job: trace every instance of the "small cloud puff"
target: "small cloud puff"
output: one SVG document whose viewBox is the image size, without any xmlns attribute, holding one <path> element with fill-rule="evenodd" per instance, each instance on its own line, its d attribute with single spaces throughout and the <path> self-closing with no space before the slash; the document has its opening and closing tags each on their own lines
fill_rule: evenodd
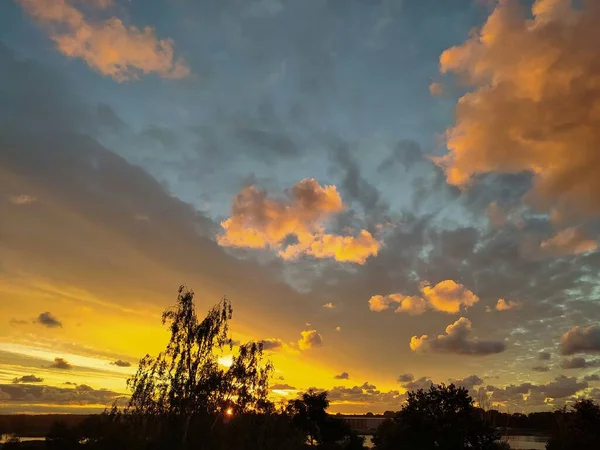
<svg viewBox="0 0 600 450">
<path fill-rule="evenodd" d="M 323 343 L 322 336 L 315 330 L 310 330 L 306 331 L 301 331 L 301 338 L 298 342 L 298 346 L 300 350 L 308 350 L 316 347 L 320 347 Z"/>
<path fill-rule="evenodd" d="M 349 379 L 349 373 L 347 372 L 343 372 L 339 374 L 334 376 L 334 379 L 342 380 L 346 380 Z"/>
<path fill-rule="evenodd" d="M 50 312 L 47 311 L 40 314 L 35 320 L 35 322 L 44 326 L 51 328 L 62 327 L 62 323 L 58 320 L 59 319 Z"/>
</svg>

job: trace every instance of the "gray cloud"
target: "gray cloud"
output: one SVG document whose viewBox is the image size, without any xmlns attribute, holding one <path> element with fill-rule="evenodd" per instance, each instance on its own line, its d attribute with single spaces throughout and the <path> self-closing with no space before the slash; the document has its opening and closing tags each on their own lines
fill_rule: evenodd
<svg viewBox="0 0 600 450">
<path fill-rule="evenodd" d="M 551 358 L 551 353 L 547 351 L 540 351 L 538 355 L 538 359 L 544 361 L 550 360 Z"/>
<path fill-rule="evenodd" d="M 594 381 L 600 381 L 600 376 L 597 374 L 593 374 L 592 375 L 588 375 L 584 376 L 583 380 L 589 382 Z"/>
<path fill-rule="evenodd" d="M 435 337 L 430 337 L 426 335 L 419 337 L 415 336 L 411 339 L 410 346 L 413 351 L 418 351 L 442 353 L 451 353 L 471 355 L 488 355 L 502 352 L 507 348 L 503 341 L 481 340 L 474 338 L 470 338 L 471 330 L 471 323 L 468 319 L 461 317 L 454 323 L 446 327 L 446 334 Z"/>
<path fill-rule="evenodd" d="M 430 378 L 426 377 L 420 377 L 420 378 L 403 384 L 403 388 L 404 388 L 410 391 L 414 391 L 422 389 L 424 390 L 429 389 L 433 382 Z"/>
<path fill-rule="evenodd" d="M 334 379 L 342 380 L 346 380 L 350 377 L 348 372 L 343 372 L 339 374 L 334 376 Z"/>
<path fill-rule="evenodd" d="M 560 346 L 561 353 L 564 355 L 572 355 L 578 353 L 596 353 L 600 352 L 600 325 L 591 325 L 584 328 L 577 326 L 569 330 L 561 337 Z"/>
<path fill-rule="evenodd" d="M 450 380 L 449 381 L 459 387 L 463 387 L 469 391 L 473 391 L 475 386 L 483 385 L 484 380 L 476 375 L 471 375 L 462 379 Z"/>
<path fill-rule="evenodd" d="M 47 311 L 40 314 L 35 320 L 36 323 L 40 324 L 49 328 L 51 328 L 62 327 L 62 323 L 50 312 Z"/>
<path fill-rule="evenodd" d="M 414 380 L 414 378 L 413 374 L 409 373 L 405 373 L 407 374 L 402 374 L 398 376 L 397 381 L 400 383 L 405 383 L 410 382 Z"/>
<path fill-rule="evenodd" d="M 538 372 L 546 372 L 550 371 L 550 368 L 547 366 L 543 366 L 544 365 L 540 366 L 534 366 L 532 369 L 533 371 Z"/>
<path fill-rule="evenodd" d="M 271 385 L 270 388 L 272 390 L 297 390 L 296 387 L 292 386 L 288 384 L 273 384 L 275 385 Z"/>
<path fill-rule="evenodd" d="M 269 351 L 273 351 L 278 350 L 282 348 L 284 344 L 282 340 L 275 338 L 268 338 L 261 341 L 264 350 Z"/>
<path fill-rule="evenodd" d="M 44 379 L 36 376 L 32 374 L 33 375 L 27 375 L 16 378 L 13 379 L 13 384 L 24 383 L 40 383 L 44 381 Z"/>
<path fill-rule="evenodd" d="M 109 406 L 123 395 L 107 390 L 96 390 L 86 385 L 80 385 L 74 388 L 64 388 L 42 385 L 20 384 L 14 384 L 10 385 L 0 385 L 0 391 L 6 394 L 5 402 L 9 404 L 14 403 L 19 403 L 31 405 L 39 404 L 70 405 L 100 405 Z"/>
<path fill-rule="evenodd" d="M 66 370 L 74 368 L 73 367 L 70 363 L 63 358 L 59 357 L 56 357 L 53 362 L 48 366 L 46 367 L 51 368 Z"/>
<path fill-rule="evenodd" d="M 595 360 L 589 361 L 582 357 L 574 357 L 572 358 L 564 358 L 562 362 L 562 368 L 567 369 L 578 369 L 583 368 L 596 367 L 600 364 L 600 360 Z"/>
<path fill-rule="evenodd" d="M 110 363 L 111 364 L 120 367 L 129 367 L 131 366 L 131 362 L 119 359 L 115 361 Z"/>
</svg>

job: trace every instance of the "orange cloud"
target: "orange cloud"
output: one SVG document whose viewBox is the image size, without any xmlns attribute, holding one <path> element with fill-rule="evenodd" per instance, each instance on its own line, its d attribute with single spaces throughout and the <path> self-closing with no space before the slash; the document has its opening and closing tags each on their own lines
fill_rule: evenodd
<svg viewBox="0 0 600 450">
<path fill-rule="evenodd" d="M 499 299 L 495 305 L 495 309 L 498 311 L 506 311 L 520 308 L 521 305 L 520 302 L 513 301 L 511 300 L 507 301 L 504 299 Z"/>
<path fill-rule="evenodd" d="M 91 21 L 73 4 L 74 0 L 17 0 L 32 17 L 45 26 L 51 38 L 56 44 L 59 51 L 70 57 L 83 59 L 88 65 L 102 74 L 110 76 L 120 82 L 138 78 L 140 74 L 156 73 L 163 78 L 183 78 L 189 74 L 189 69 L 184 60 L 175 58 L 174 54 L 173 41 L 166 39 L 157 39 L 153 29 L 149 27 L 140 28 L 133 26 L 126 26 L 118 17 L 112 17 L 105 20 Z M 112 0 L 83 0 L 79 2 L 93 9 L 104 10 L 112 5 Z"/>
<path fill-rule="evenodd" d="M 570 227 L 559 232 L 551 238 L 542 242 L 541 245 L 541 249 L 548 252 L 556 255 L 567 254 L 578 254 L 596 250 L 598 246 L 597 241 L 590 239 L 588 239 L 579 227 Z"/>
<path fill-rule="evenodd" d="M 452 185 L 466 186 L 479 174 L 491 172 L 516 173 L 527 171 L 534 174 L 534 186 L 528 197 L 538 206 L 554 212 L 553 219 L 560 219 L 576 213 L 595 213 L 600 211 L 600 155 L 597 150 L 600 146 L 600 68 L 596 43 L 600 40 L 600 1 L 584 1 L 577 9 L 571 0 L 534 0 L 530 16 L 518 0 L 504 0 L 498 2 L 483 26 L 461 45 L 445 50 L 440 57 L 441 73 L 454 73 L 472 89 L 456 103 L 455 123 L 446 133 L 448 154 L 434 160 L 445 169 L 447 180 Z"/>
<path fill-rule="evenodd" d="M 420 288 L 423 297 L 415 296 L 407 296 L 403 294 L 395 293 L 387 296 L 377 295 L 372 296 L 369 301 L 369 307 L 371 311 L 380 312 L 388 309 L 394 304 L 398 304 L 394 312 L 406 312 L 412 315 L 418 315 L 424 313 L 427 308 L 448 313 L 459 313 L 462 307 L 474 306 L 480 299 L 471 291 L 462 285 L 452 280 L 444 280 L 432 287 L 429 283 L 423 283 Z"/>
<path fill-rule="evenodd" d="M 434 96 L 441 96 L 444 92 L 444 85 L 438 82 L 432 82 L 429 86 L 429 90 L 431 95 Z"/>
<path fill-rule="evenodd" d="M 280 257 L 290 260 L 295 259 L 302 255 L 310 255 L 316 258 L 332 258 L 338 261 L 363 264 L 369 256 L 377 255 L 381 244 L 366 230 L 361 230 L 358 236 L 342 236 L 325 233 L 325 222 L 334 215 L 343 211 L 345 207 L 335 186 L 321 186 L 315 179 L 304 179 L 287 192 L 287 199 L 277 200 L 268 198 L 266 191 L 261 191 L 253 186 L 243 189 L 234 199 L 231 217 L 221 223 L 224 233 L 217 235 L 217 242 L 223 246 L 250 248 L 269 248 L 277 250 Z M 297 242 L 286 245 L 286 241 L 293 236 Z"/>
</svg>

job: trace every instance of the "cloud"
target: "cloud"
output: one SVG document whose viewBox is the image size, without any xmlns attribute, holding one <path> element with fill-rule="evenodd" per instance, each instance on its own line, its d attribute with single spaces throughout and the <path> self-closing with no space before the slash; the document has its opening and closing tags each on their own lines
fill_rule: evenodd
<svg viewBox="0 0 600 450">
<path fill-rule="evenodd" d="M 397 381 L 400 383 L 405 383 L 410 382 L 414 380 L 414 378 L 413 374 L 407 373 L 406 374 L 402 374 L 398 376 Z"/>
<path fill-rule="evenodd" d="M 284 347 L 285 343 L 281 340 L 276 338 L 268 338 L 261 341 L 263 348 L 263 350 L 268 351 L 274 351 L 279 350 Z"/>
<path fill-rule="evenodd" d="M 115 361 L 110 363 L 111 364 L 120 367 L 130 367 L 131 365 L 132 364 L 128 361 L 122 360 L 123 359 L 119 359 Z"/>
<path fill-rule="evenodd" d="M 589 361 L 582 357 L 574 357 L 572 358 L 564 358 L 562 364 L 562 368 L 567 369 L 576 369 L 593 367 L 597 367 L 600 365 L 600 361 L 597 360 Z"/>
<path fill-rule="evenodd" d="M 315 330 L 310 330 L 306 331 L 301 331 L 301 338 L 298 342 L 298 347 L 302 350 L 308 350 L 316 347 L 320 347 L 323 341 L 321 335 Z"/>
<path fill-rule="evenodd" d="M 47 311 L 40 314 L 35 320 L 35 322 L 49 328 L 53 328 L 62 327 L 62 323 L 50 312 Z"/>
<path fill-rule="evenodd" d="M 408 296 L 398 293 L 391 294 L 386 296 L 378 295 L 372 296 L 369 301 L 369 307 L 371 311 L 380 312 L 388 309 L 393 305 L 397 304 L 395 311 L 399 313 L 406 312 L 412 315 L 419 315 L 425 312 L 426 308 L 451 314 L 460 312 L 461 308 L 465 308 L 474 305 L 480 300 L 475 294 L 464 286 L 452 280 L 444 280 L 432 287 L 429 283 L 422 283 L 420 289 L 423 297 L 415 296 Z"/>
<path fill-rule="evenodd" d="M 9 202 L 15 205 L 26 205 L 37 202 L 37 198 L 33 196 L 25 194 L 20 194 L 18 195 L 10 195 L 8 198 Z"/>
<path fill-rule="evenodd" d="M 469 391 L 473 391 L 475 386 L 483 385 L 484 380 L 476 375 L 471 375 L 461 379 L 451 380 L 449 381 L 459 387 L 463 387 Z"/>
<path fill-rule="evenodd" d="M 511 310 L 518 309 L 521 307 L 521 303 L 516 301 L 512 301 L 512 300 L 507 301 L 504 299 L 499 299 L 496 304 L 495 306 L 495 310 L 498 311 L 507 311 Z"/>
<path fill-rule="evenodd" d="M 462 285 L 452 280 L 445 280 L 432 287 L 425 283 L 421 288 L 422 293 L 430 306 L 435 310 L 450 313 L 456 313 L 460 312 L 461 307 L 468 307 L 477 303 L 479 299 L 474 293 Z"/>
<path fill-rule="evenodd" d="M 334 379 L 342 380 L 346 380 L 349 379 L 349 373 L 347 372 L 343 372 L 339 374 L 334 376 Z"/>
<path fill-rule="evenodd" d="M 587 0 L 576 8 L 571 0 L 537 0 L 532 3 L 532 19 L 517 0 L 506 0 L 497 3 L 484 25 L 460 45 L 447 49 L 440 57 L 440 72 L 455 74 L 472 89 L 456 103 L 455 124 L 446 133 L 448 154 L 435 160 L 444 168 L 448 183 L 464 187 L 480 174 L 491 172 L 512 173 L 531 172 L 534 177 L 529 198 L 539 206 L 552 209 L 556 218 L 568 218 L 574 213 L 600 212 L 600 196 L 591 194 L 600 191 L 599 158 L 597 150 L 600 145 L 600 116 L 597 112 L 600 104 L 600 73 L 595 43 L 600 39 L 597 23 L 600 18 L 600 3 Z"/>
<path fill-rule="evenodd" d="M 587 381 L 578 381 L 576 377 L 568 377 L 561 375 L 553 380 L 541 385 L 537 385 L 530 383 L 523 383 L 519 385 L 510 385 L 503 387 L 487 386 L 486 391 L 491 393 L 491 400 L 495 403 L 502 402 L 506 402 L 523 407 L 524 396 L 528 396 L 527 402 L 532 404 L 536 409 L 545 404 L 545 399 L 562 399 L 571 397 L 588 387 Z"/>
<path fill-rule="evenodd" d="M 164 78 L 182 78 L 189 75 L 189 69 L 184 59 L 175 59 L 172 39 L 158 39 L 151 27 L 138 28 L 132 25 L 125 25 L 118 17 L 112 17 L 105 20 L 96 21 L 89 18 L 79 9 L 73 5 L 73 0 L 17 0 L 27 13 L 44 26 L 59 51 L 70 58 L 82 58 L 91 68 L 120 82 L 139 78 L 140 74 L 155 73 Z M 104 9 L 110 6 L 111 2 L 88 2 L 86 11 L 91 8 Z"/>
<path fill-rule="evenodd" d="M 397 313 L 405 312 L 411 315 L 419 315 L 424 313 L 426 309 L 426 302 L 423 298 L 416 296 L 409 296 L 401 297 L 396 294 L 392 294 L 390 297 L 394 302 L 398 304 L 395 310 L 396 314 Z"/>
<path fill-rule="evenodd" d="M 547 366 L 536 366 L 532 367 L 532 370 L 536 372 L 546 372 L 550 371 L 550 368 Z"/>
<path fill-rule="evenodd" d="M 422 389 L 429 389 L 429 388 L 433 382 L 430 378 L 426 377 L 421 377 L 418 379 L 403 383 L 403 388 L 410 391 L 414 391 Z"/>
<path fill-rule="evenodd" d="M 600 353 L 600 325 L 591 325 L 583 329 L 581 326 L 576 326 L 562 335 L 560 343 L 560 350 L 563 355 L 572 355 L 578 353 Z"/>
<path fill-rule="evenodd" d="M 63 369 L 65 370 L 74 368 L 73 367 L 73 366 L 63 358 L 57 357 L 56 356 L 53 363 L 46 367 L 50 368 Z"/>
<path fill-rule="evenodd" d="M 481 340 L 469 337 L 471 332 L 472 324 L 468 319 L 461 317 L 455 322 L 446 327 L 446 334 L 435 337 L 430 337 L 424 334 L 420 337 L 414 336 L 411 338 L 410 345 L 411 350 L 416 351 L 443 353 L 465 354 L 470 355 L 488 355 L 503 352 L 506 348 L 505 344 L 501 341 Z"/>
<path fill-rule="evenodd" d="M 335 186 L 321 186 L 315 179 L 304 179 L 287 191 L 285 199 L 277 200 L 267 198 L 267 192 L 258 190 L 255 186 L 250 186 L 242 190 L 233 201 L 231 217 L 222 222 L 223 233 L 217 235 L 217 242 L 223 246 L 259 249 L 268 248 L 277 250 L 279 256 L 287 260 L 296 259 L 302 255 L 310 255 L 316 258 L 332 258 L 338 261 L 362 264 L 371 256 L 378 255 L 380 244 L 368 231 L 362 230 L 355 236 L 344 236 L 325 233 L 325 222 L 334 215 L 343 211 L 345 207 Z M 294 238 L 295 242 L 289 243 L 290 237 Z"/>
<path fill-rule="evenodd" d="M 15 384 L 20 383 L 40 383 L 44 381 L 43 378 L 38 377 L 32 374 L 33 375 L 27 375 L 16 378 L 14 378 L 12 382 Z"/>
<path fill-rule="evenodd" d="M 323 305 L 324 308 L 329 309 L 334 309 L 335 307 L 335 305 L 333 303 L 329 302 Z"/>
<path fill-rule="evenodd" d="M 10 385 L 0 385 L 0 391 L 5 393 L 4 397 L 5 407 L 10 403 L 16 403 L 28 405 L 77 405 L 81 406 L 86 405 L 92 405 L 109 406 L 122 395 L 111 391 L 102 389 L 97 390 L 85 385 L 80 385 L 74 388 L 61 388 L 52 386 L 24 384 L 14 384 Z"/>
<path fill-rule="evenodd" d="M 588 375 L 584 376 L 583 380 L 589 382 L 592 381 L 600 381 L 600 375 L 594 374 L 590 375 Z"/>
<path fill-rule="evenodd" d="M 10 325 L 17 326 L 30 324 L 31 322 L 27 320 L 17 319 L 12 318 L 9 322 Z"/>
<path fill-rule="evenodd" d="M 552 355 L 551 354 L 550 352 L 546 351 L 540 351 L 538 354 L 538 359 L 544 361 L 550 360 Z"/>
<path fill-rule="evenodd" d="M 540 246 L 542 250 L 553 255 L 561 255 L 578 254 L 595 251 L 598 246 L 597 241 L 587 238 L 580 227 L 570 227 L 560 231 L 550 239 L 541 242 Z"/>
<path fill-rule="evenodd" d="M 444 92 L 444 85 L 438 82 L 432 82 L 429 86 L 429 90 L 431 95 L 434 96 L 441 96 Z"/>
<path fill-rule="evenodd" d="M 270 389 L 273 390 L 297 390 L 296 387 L 292 386 L 288 384 L 277 384 L 270 386 Z"/>
</svg>

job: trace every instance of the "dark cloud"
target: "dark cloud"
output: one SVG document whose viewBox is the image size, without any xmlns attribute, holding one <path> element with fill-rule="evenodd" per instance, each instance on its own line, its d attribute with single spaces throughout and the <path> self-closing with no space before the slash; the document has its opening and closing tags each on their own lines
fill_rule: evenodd
<svg viewBox="0 0 600 450">
<path fill-rule="evenodd" d="M 572 355 L 578 353 L 596 353 L 600 352 L 600 325 L 591 325 L 584 328 L 576 326 L 568 331 L 561 337 L 560 348 L 562 355 Z"/>
<path fill-rule="evenodd" d="M 35 322 L 42 325 L 47 327 L 50 328 L 62 327 L 62 323 L 50 312 L 42 312 L 35 320 Z"/>
<path fill-rule="evenodd" d="M 295 387 L 288 384 L 273 384 L 275 385 L 271 385 L 270 388 L 272 390 L 297 390 Z"/>
<path fill-rule="evenodd" d="M 410 382 L 414 380 L 414 378 L 413 374 L 407 373 L 398 376 L 397 381 L 400 383 L 406 383 Z"/>
<path fill-rule="evenodd" d="M 342 380 L 346 380 L 350 377 L 348 372 L 343 372 L 339 374 L 334 376 L 334 379 Z"/>
<path fill-rule="evenodd" d="M 469 391 L 473 391 L 475 387 L 483 384 L 484 380 L 476 375 L 471 375 L 462 379 L 450 380 L 449 381 L 459 387 L 463 387 Z"/>
<path fill-rule="evenodd" d="M 99 127 L 104 128 L 113 132 L 118 133 L 128 128 L 127 124 L 118 116 L 111 106 L 104 103 L 99 103 L 96 108 L 96 120 Z"/>
<path fill-rule="evenodd" d="M 38 377 L 32 374 L 33 375 L 27 375 L 16 378 L 13 379 L 13 384 L 24 383 L 40 383 L 44 381 L 43 378 Z"/>
<path fill-rule="evenodd" d="M 533 371 L 538 372 L 546 372 L 550 371 L 550 368 L 547 366 L 534 366 L 532 369 Z"/>
<path fill-rule="evenodd" d="M 547 351 L 540 351 L 538 355 L 538 359 L 544 361 L 550 360 L 551 358 L 551 353 Z"/>
<path fill-rule="evenodd" d="M 131 366 L 131 362 L 119 359 L 115 361 L 110 363 L 111 364 L 120 367 L 129 367 Z"/>
<path fill-rule="evenodd" d="M 11 319 L 9 322 L 10 325 L 17 326 L 30 324 L 31 322 L 27 320 L 17 319 Z"/>
<path fill-rule="evenodd" d="M 53 363 L 46 367 L 50 368 L 61 369 L 65 370 L 72 369 L 73 367 L 70 363 L 63 358 L 57 357 L 56 356 Z"/>
<path fill-rule="evenodd" d="M 576 369 L 594 367 L 598 367 L 600 364 L 600 360 L 595 360 L 589 361 L 582 357 L 574 357 L 572 358 L 564 358 L 562 362 L 562 368 L 567 369 Z"/>
<path fill-rule="evenodd" d="M 393 173 L 398 169 L 398 165 L 407 170 L 417 163 L 423 160 L 423 154 L 421 148 L 418 143 L 408 140 L 403 140 L 396 144 L 391 155 L 383 159 L 381 163 L 377 166 L 377 171 L 382 174 Z"/>
<path fill-rule="evenodd" d="M 351 146 L 346 142 L 338 138 L 334 138 L 328 142 L 331 162 L 333 162 L 332 170 L 333 174 L 341 173 L 342 177 L 341 184 L 339 186 L 345 200 L 349 200 L 356 201 L 371 220 L 377 221 L 382 219 L 382 215 L 388 210 L 388 206 L 381 198 L 381 194 L 379 190 L 362 176 L 359 161 L 353 156 Z"/>
<path fill-rule="evenodd" d="M 596 374 L 591 374 L 593 375 L 588 375 L 584 376 L 583 380 L 589 382 L 594 381 L 600 381 L 600 376 Z"/>
<path fill-rule="evenodd" d="M 275 338 L 269 338 L 261 341 L 264 350 L 267 351 L 275 351 L 280 349 L 283 348 L 284 344 L 282 340 Z"/>
<path fill-rule="evenodd" d="M 8 397 L 4 400 L 6 406 L 15 403 L 30 405 L 41 404 L 66 405 L 98 405 L 109 406 L 123 395 L 107 390 L 96 390 L 86 385 L 80 385 L 74 388 L 64 388 L 42 385 L 20 384 L 14 384 L 10 385 L 0 385 L 0 392 L 4 392 Z"/>
<path fill-rule="evenodd" d="M 430 378 L 426 377 L 421 377 L 421 378 L 408 382 L 407 382 L 403 384 L 403 388 L 404 388 L 410 391 L 416 391 L 422 389 L 424 390 L 429 389 L 433 382 Z"/>
<path fill-rule="evenodd" d="M 430 337 L 426 335 L 420 337 L 414 336 L 411 339 L 410 346 L 413 351 L 420 351 L 442 353 L 451 353 L 471 355 L 489 355 L 503 352 L 506 348 L 505 343 L 501 341 L 483 340 L 470 337 L 472 324 L 468 319 L 462 317 L 454 323 L 446 327 L 446 334 L 435 337 Z"/>
</svg>

